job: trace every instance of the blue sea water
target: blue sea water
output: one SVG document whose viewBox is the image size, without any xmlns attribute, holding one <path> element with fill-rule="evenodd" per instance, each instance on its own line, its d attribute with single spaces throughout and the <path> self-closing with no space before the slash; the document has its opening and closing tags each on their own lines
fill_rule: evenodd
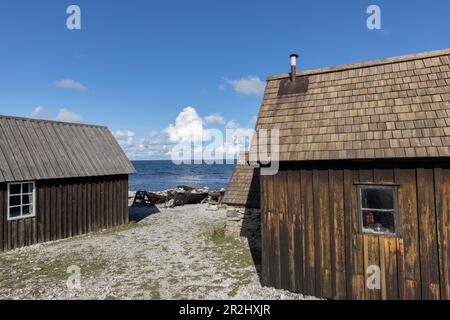
<svg viewBox="0 0 450 320">
<path fill-rule="evenodd" d="M 154 191 L 158 191 L 175 188 L 176 186 L 185 185 L 197 188 L 207 187 L 214 189 L 226 188 L 236 165 L 222 164 L 189 164 L 175 165 L 172 161 L 156 160 L 154 161 L 132 161 L 137 173 L 130 176 L 129 183 L 129 190 L 134 191 L 141 190 Z"/>
</svg>

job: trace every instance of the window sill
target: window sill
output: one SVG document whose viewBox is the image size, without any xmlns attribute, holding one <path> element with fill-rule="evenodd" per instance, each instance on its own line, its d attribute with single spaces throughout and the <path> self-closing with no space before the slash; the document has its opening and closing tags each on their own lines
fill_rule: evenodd
<svg viewBox="0 0 450 320">
<path fill-rule="evenodd" d="M 360 233 L 364 236 L 375 236 L 385 238 L 400 238 L 400 236 L 399 234 L 385 233 L 381 232 L 377 232 L 373 231 L 374 232 L 368 231 L 363 231 Z"/>
<path fill-rule="evenodd" d="M 398 187 L 402 185 L 397 183 L 383 182 L 354 182 L 354 185 L 357 186 L 398 186 Z"/>
<path fill-rule="evenodd" d="M 25 219 L 35 218 L 36 216 L 34 213 L 33 215 L 19 216 L 21 217 L 9 218 L 8 216 L 7 221 L 27 220 Z"/>
</svg>

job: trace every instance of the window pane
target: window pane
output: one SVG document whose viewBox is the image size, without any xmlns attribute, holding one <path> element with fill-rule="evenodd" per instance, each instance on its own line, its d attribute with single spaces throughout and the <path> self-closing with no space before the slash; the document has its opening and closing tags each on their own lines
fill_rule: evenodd
<svg viewBox="0 0 450 320">
<path fill-rule="evenodd" d="M 12 184 L 14 185 L 10 185 L 10 190 L 9 188 L 10 194 L 10 195 L 19 194 L 21 193 L 21 184 Z"/>
<path fill-rule="evenodd" d="M 387 209 L 391 210 L 394 209 L 394 203 L 393 188 L 361 188 L 362 208 L 379 209 Z"/>
<path fill-rule="evenodd" d="M 22 204 L 24 205 L 28 204 L 32 204 L 33 200 L 33 196 L 31 194 L 29 195 L 23 195 L 22 198 Z"/>
<path fill-rule="evenodd" d="M 16 218 L 21 216 L 21 208 L 19 207 L 13 207 L 15 208 L 10 208 L 9 217 L 12 218 Z"/>
<path fill-rule="evenodd" d="M 33 191 L 33 184 L 31 183 L 27 183 L 22 185 L 22 193 L 32 193 Z"/>
<path fill-rule="evenodd" d="M 396 233 L 395 224 L 395 216 L 394 212 L 383 212 L 377 211 L 363 210 L 363 223 L 364 229 L 377 233 L 387 233 L 394 234 Z"/>
<path fill-rule="evenodd" d="M 32 210 L 32 206 L 30 205 L 26 205 L 28 206 L 23 206 L 22 215 L 29 215 L 33 213 Z"/>
<path fill-rule="evenodd" d="M 12 206 L 17 206 L 21 204 L 21 200 L 20 196 L 10 196 L 9 200 L 10 198 L 9 205 Z"/>
</svg>

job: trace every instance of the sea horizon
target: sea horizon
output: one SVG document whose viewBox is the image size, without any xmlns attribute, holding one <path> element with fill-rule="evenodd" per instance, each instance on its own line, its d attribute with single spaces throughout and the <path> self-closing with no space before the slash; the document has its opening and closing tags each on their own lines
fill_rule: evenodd
<svg viewBox="0 0 450 320">
<path fill-rule="evenodd" d="M 188 163 L 180 164 L 176 164 L 171 160 L 131 160 L 136 170 L 136 174 L 130 175 L 129 182 L 129 191 L 136 191 L 140 190 L 151 191 L 162 191 L 175 188 L 181 185 L 197 188 L 226 189 L 236 164 L 209 164 L 204 162 L 201 164 Z"/>
</svg>

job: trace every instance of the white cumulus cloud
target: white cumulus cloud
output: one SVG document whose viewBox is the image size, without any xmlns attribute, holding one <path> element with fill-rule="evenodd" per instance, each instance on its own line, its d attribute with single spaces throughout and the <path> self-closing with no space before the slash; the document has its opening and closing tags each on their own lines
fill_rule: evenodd
<svg viewBox="0 0 450 320">
<path fill-rule="evenodd" d="M 121 146 L 132 146 L 134 141 L 135 133 L 131 131 L 127 130 L 121 131 L 123 130 L 119 130 L 112 133 Z"/>
<path fill-rule="evenodd" d="M 42 106 L 36 106 L 38 107 L 34 108 L 30 115 L 33 118 L 40 118 L 42 113 L 44 109 L 44 107 Z"/>
<path fill-rule="evenodd" d="M 44 107 L 42 106 L 38 106 L 34 108 L 30 114 L 31 118 L 52 120 L 64 122 L 79 123 L 85 123 L 84 118 L 80 115 L 66 108 L 63 108 L 59 109 L 58 114 L 54 117 L 46 117 L 42 115 L 44 111 Z"/>
<path fill-rule="evenodd" d="M 225 126 L 226 129 L 230 129 L 232 130 L 240 128 L 240 126 L 238 122 L 234 120 L 231 120 L 230 122 L 229 120 Z"/>
<path fill-rule="evenodd" d="M 179 147 L 188 145 L 193 149 L 185 155 L 189 157 L 191 156 L 195 159 L 220 159 L 237 157 L 240 152 L 248 150 L 254 131 L 253 129 L 241 127 L 237 121 L 233 120 L 226 122 L 222 116 L 215 113 L 202 117 L 193 106 L 189 106 L 180 111 L 173 123 L 168 125 L 165 129 L 159 130 L 151 130 L 142 138 L 138 138 L 136 134 L 131 130 L 118 130 L 113 133 L 115 137 L 130 159 L 173 159 L 173 156 L 178 157 Z M 207 124 L 216 124 L 221 126 L 212 126 L 206 127 Z"/>
<path fill-rule="evenodd" d="M 209 115 L 205 117 L 204 116 L 204 120 L 206 124 L 223 124 L 225 123 L 225 119 L 220 114 L 216 113 L 213 113 Z"/>
<path fill-rule="evenodd" d="M 82 116 L 65 108 L 61 108 L 63 109 L 60 109 L 55 119 L 54 120 L 65 122 L 78 123 L 84 123 L 84 120 Z"/>
<path fill-rule="evenodd" d="M 178 116 L 176 119 L 175 124 L 171 124 L 163 131 L 167 134 L 170 141 L 175 143 L 178 142 L 190 142 L 202 141 L 204 132 L 203 120 L 198 114 L 194 107 L 189 106 L 184 109 Z"/>
<path fill-rule="evenodd" d="M 129 158 L 135 160 L 158 159 L 165 159 L 169 158 L 170 152 L 167 139 L 161 132 L 155 131 L 151 131 L 146 138 L 142 138 L 137 141 L 135 132 L 129 130 L 120 130 L 113 132 L 113 134 L 117 141 Z"/>
<path fill-rule="evenodd" d="M 264 92 L 265 86 L 265 82 L 258 77 L 254 76 L 247 76 L 249 77 L 234 80 L 230 79 L 226 79 L 227 84 L 231 85 L 231 86 L 238 94 L 248 96 L 262 96 Z"/>
<path fill-rule="evenodd" d="M 87 89 L 87 87 L 85 86 L 80 82 L 70 79 L 61 79 L 63 80 L 59 80 L 54 83 L 55 87 L 64 89 L 68 89 L 82 91 L 86 91 Z"/>
</svg>

